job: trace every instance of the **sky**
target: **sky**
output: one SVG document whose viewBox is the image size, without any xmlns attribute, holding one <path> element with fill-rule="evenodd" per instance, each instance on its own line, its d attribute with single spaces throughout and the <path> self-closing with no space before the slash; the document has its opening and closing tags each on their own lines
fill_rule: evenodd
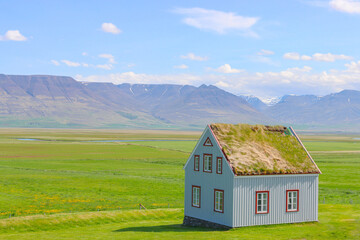
<svg viewBox="0 0 360 240">
<path fill-rule="evenodd" d="M 293 0 L 289 1 L 263 0 L 227 0 L 223 1 L 207 0 L 189 0 L 177 1 L 173 0 L 91 1 L 44 0 L 40 1 L 0 0 L 0 73 L 24 75 L 36 74 L 70 76 L 77 80 L 95 82 L 165 84 L 213 85 L 237 95 L 252 95 L 265 99 L 291 94 L 299 95 L 312 94 L 320 96 L 346 89 L 360 90 L 360 1 L 350 0 L 329 0 L 323 1 Z"/>
</svg>

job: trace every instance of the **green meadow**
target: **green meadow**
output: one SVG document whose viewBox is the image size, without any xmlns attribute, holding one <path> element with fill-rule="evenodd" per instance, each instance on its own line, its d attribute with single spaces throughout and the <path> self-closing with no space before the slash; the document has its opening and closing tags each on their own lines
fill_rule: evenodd
<svg viewBox="0 0 360 240">
<path fill-rule="evenodd" d="M 319 195 L 319 223 L 290 224 L 241 228 L 227 231 L 216 231 L 208 229 L 185 227 L 181 226 L 183 215 L 184 172 L 182 168 L 201 133 L 197 132 L 163 131 L 78 130 L 18 129 L 0 129 L 0 239 L 69 239 L 73 238 L 92 239 L 134 239 L 138 238 L 153 239 L 183 238 L 204 239 L 222 238 L 231 239 L 253 239 L 254 237 L 264 239 L 360 239 L 360 140 L 355 140 L 352 136 L 328 135 L 306 135 L 301 137 L 323 173 L 320 177 Z M 148 209 L 139 210 L 140 203 Z M 20 140 L 19 139 L 36 139 L 42 141 Z M 117 140 L 132 140 L 122 142 Z"/>
</svg>

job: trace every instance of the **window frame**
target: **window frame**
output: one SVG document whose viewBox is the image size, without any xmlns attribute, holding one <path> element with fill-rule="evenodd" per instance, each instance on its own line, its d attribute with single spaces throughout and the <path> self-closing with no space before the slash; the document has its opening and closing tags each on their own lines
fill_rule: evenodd
<svg viewBox="0 0 360 240">
<path fill-rule="evenodd" d="M 222 158 L 223 157 L 217 157 L 216 160 L 216 173 L 218 174 L 222 174 L 223 163 Z M 219 169 L 219 159 L 220 161 L 220 172 Z"/>
<path fill-rule="evenodd" d="M 210 137 L 207 137 L 205 141 L 204 142 L 203 146 L 205 146 L 212 147 L 213 145 L 211 139 L 210 141 Z M 209 139 L 210 144 L 206 144 Z"/>
<path fill-rule="evenodd" d="M 203 156 L 203 172 L 210 173 L 212 173 L 213 166 L 212 161 L 212 154 L 210 154 L 204 153 Z M 210 170 L 205 170 L 205 158 L 206 156 L 210 156 L 210 166 L 211 166 Z"/>
<path fill-rule="evenodd" d="M 192 190 L 191 188 L 192 192 L 191 205 L 191 206 L 197 208 L 201 208 L 201 186 L 193 185 L 192 186 Z M 199 203 L 198 207 L 197 205 L 194 205 L 194 190 L 195 188 L 199 189 Z"/>
<path fill-rule="evenodd" d="M 289 189 L 291 190 L 286 190 L 286 212 L 298 212 L 299 210 L 299 189 Z M 289 192 L 297 192 L 296 203 L 297 208 L 294 210 L 295 209 L 290 209 L 288 208 L 289 200 Z"/>
<path fill-rule="evenodd" d="M 200 167 L 200 155 L 194 155 L 194 171 L 199 171 Z M 198 161 L 197 160 L 198 165 L 196 169 L 196 157 Z"/>
<path fill-rule="evenodd" d="M 268 214 L 269 212 L 269 195 L 270 195 L 268 190 L 264 191 L 256 191 L 256 195 L 255 210 L 255 214 Z M 258 194 L 262 194 L 260 193 L 267 193 L 267 209 L 266 213 L 265 211 L 258 211 Z"/>
<path fill-rule="evenodd" d="M 225 203 L 224 201 L 225 199 L 224 190 L 218 189 L 214 189 L 214 212 L 223 213 L 224 213 L 224 207 Z M 222 210 L 220 210 L 216 209 L 216 192 L 221 192 L 222 194 Z M 221 207 L 221 203 L 220 201 L 220 205 Z"/>
</svg>

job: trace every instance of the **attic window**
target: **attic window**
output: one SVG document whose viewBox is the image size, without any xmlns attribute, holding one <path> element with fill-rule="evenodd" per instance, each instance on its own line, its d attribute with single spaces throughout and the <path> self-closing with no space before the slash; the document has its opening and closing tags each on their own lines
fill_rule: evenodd
<svg viewBox="0 0 360 240">
<path fill-rule="evenodd" d="M 205 141 L 203 145 L 206 146 L 213 146 L 213 145 L 209 137 L 205 140 Z"/>
<path fill-rule="evenodd" d="M 255 213 L 258 214 L 264 214 L 269 213 L 269 206 L 268 208 L 269 202 L 269 191 L 257 191 L 256 194 L 256 206 Z"/>
<path fill-rule="evenodd" d="M 194 155 L 194 171 L 199 171 L 199 166 L 200 156 L 198 155 Z"/>
<path fill-rule="evenodd" d="M 299 211 L 299 190 L 287 190 L 286 192 L 287 198 L 286 203 L 287 201 L 287 205 L 286 212 L 295 212 Z"/>
<path fill-rule="evenodd" d="M 210 154 L 204 154 L 203 157 L 203 170 L 204 172 L 208 172 L 211 173 L 212 171 L 212 155 Z"/>
</svg>

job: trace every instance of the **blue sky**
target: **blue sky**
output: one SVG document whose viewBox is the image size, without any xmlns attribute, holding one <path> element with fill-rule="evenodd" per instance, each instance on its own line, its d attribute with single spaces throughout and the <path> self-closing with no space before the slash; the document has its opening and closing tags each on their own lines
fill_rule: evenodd
<svg viewBox="0 0 360 240">
<path fill-rule="evenodd" d="M 199 85 L 204 84 L 212 84 L 235 94 L 250 94 L 265 98 L 280 96 L 287 94 L 311 94 L 322 95 L 346 89 L 360 89 L 360 2 L 347 0 L 315 1 L 298 0 L 288 1 L 272 1 L 268 0 L 244 1 L 138 1 L 16 1 L 0 0 L 0 73 L 9 74 L 45 74 L 73 76 L 76 80 L 121 83 L 162 83 Z"/>
</svg>

